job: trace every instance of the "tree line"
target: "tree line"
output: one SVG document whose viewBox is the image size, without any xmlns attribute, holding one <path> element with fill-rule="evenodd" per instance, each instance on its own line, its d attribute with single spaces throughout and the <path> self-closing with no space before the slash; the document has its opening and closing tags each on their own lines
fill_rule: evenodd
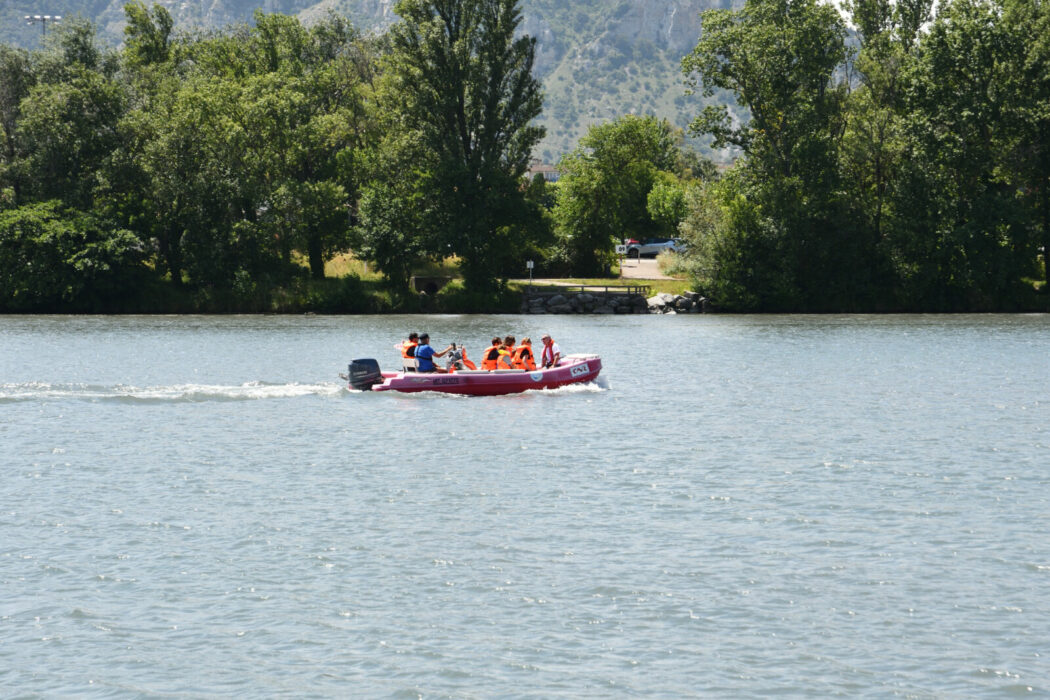
<svg viewBox="0 0 1050 700">
<path fill-rule="evenodd" d="M 730 310 L 983 310 L 1039 307 L 1032 285 L 1047 278 L 1042 252 L 1050 245 L 1050 23 L 1045 3 L 1028 0 L 945 0 L 934 18 L 930 0 L 852 0 L 847 16 L 817 0 L 747 0 L 739 11 L 707 11 L 697 48 L 683 59 L 683 70 L 696 89 L 730 91 L 746 116 L 709 106 L 691 128 L 740 156 L 724 173 L 695 154 L 666 119 L 630 115 L 591 127 L 576 149 L 562 158 L 557 185 L 524 177 L 541 130 L 542 91 L 532 72 L 536 41 L 521 34 L 519 0 L 400 0 L 394 8 L 402 19 L 383 34 L 364 35 L 336 14 L 308 27 L 292 17 L 256 12 L 253 23 L 210 32 L 177 32 L 162 5 L 127 4 L 124 47 L 101 47 L 90 22 L 67 21 L 38 52 L 0 47 L 0 310 L 165 310 L 165 299 L 222 298 L 229 309 L 296 289 L 314 309 L 359 311 L 364 290 L 354 277 L 325 281 L 325 264 L 345 250 L 381 270 L 387 290 L 402 294 L 413 271 L 428 261 L 456 260 L 467 292 L 495 296 L 532 259 L 548 275 L 601 276 L 614 264 L 613 244 L 630 237 L 683 235 L 691 245 L 678 263 L 702 292 Z"/>
<path fill-rule="evenodd" d="M 256 12 L 253 23 L 212 32 L 178 33 L 163 5 L 126 4 L 125 44 L 119 51 L 100 46 L 90 22 L 68 21 L 49 34 L 46 48 L 31 52 L 0 46 L 0 109 L 4 149 L 0 172 L 0 307 L 14 311 L 166 308 L 173 295 L 221 299 L 207 308 L 246 308 L 244 303 L 295 288 L 326 310 L 361 310 L 365 289 L 352 283 L 324 286 L 325 263 L 348 249 L 382 273 L 386 289 L 407 297 L 408 277 L 428 261 L 455 260 L 466 292 L 482 303 L 505 290 L 504 279 L 522 274 L 529 259 L 546 275 L 605 275 L 614 261 L 613 241 L 632 236 L 673 235 L 683 214 L 685 184 L 714 169 L 684 145 L 683 135 L 665 120 L 630 115 L 592 129 L 579 148 L 562 161 L 562 186 L 524 177 L 543 130 L 534 124 L 542 109 L 541 87 L 532 74 L 536 41 L 519 33 L 521 15 L 518 0 L 401 0 L 395 7 L 402 20 L 380 35 L 363 35 L 335 14 L 309 27 L 288 16 Z"/>
<path fill-rule="evenodd" d="M 707 108 L 693 123 L 694 132 L 712 135 L 716 146 L 732 146 L 743 155 L 722 180 L 691 192 L 689 212 L 681 227 L 694 246 L 689 265 L 703 291 L 729 308 L 743 310 L 1002 310 L 1047 307 L 1032 290 L 1040 281 L 1047 292 L 1045 256 L 1050 240 L 1050 4 L 1040 0 L 942 0 L 935 9 L 932 0 L 851 0 L 847 5 L 851 25 L 831 5 L 811 0 L 748 0 L 739 11 L 710 11 L 703 15 L 703 36 L 682 66 L 699 87 L 731 89 L 751 116 L 746 122 L 734 121 L 726 108 Z"/>
<path fill-rule="evenodd" d="M 126 4 L 125 45 L 118 51 L 100 45 L 90 22 L 69 20 L 49 34 L 46 48 L 31 52 L 0 45 L 0 306 L 9 310 L 99 309 L 157 288 L 249 296 L 261 290 L 325 278 L 325 261 L 348 249 L 380 268 L 391 289 L 402 290 L 414 266 L 429 258 L 457 258 L 468 288 L 490 291 L 518 249 L 549 236 L 540 207 L 522 184 L 533 146 L 543 134 L 533 123 L 542 106 L 539 85 L 532 75 L 535 40 L 516 35 L 522 18 L 516 0 L 401 0 L 396 7 L 403 20 L 383 35 L 365 36 L 336 14 L 308 27 L 294 17 L 256 12 L 253 23 L 212 32 L 178 33 L 163 5 Z"/>
</svg>

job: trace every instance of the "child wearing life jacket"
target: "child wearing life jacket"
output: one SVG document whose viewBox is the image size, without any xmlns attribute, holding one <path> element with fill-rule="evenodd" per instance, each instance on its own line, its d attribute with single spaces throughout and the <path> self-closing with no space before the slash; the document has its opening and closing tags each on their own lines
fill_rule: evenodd
<svg viewBox="0 0 1050 700">
<path fill-rule="evenodd" d="M 497 369 L 500 356 L 500 351 L 502 346 L 502 342 L 500 338 L 494 337 L 490 346 L 483 351 L 482 358 L 481 369 L 484 370 L 492 371 Z"/>
<path fill-rule="evenodd" d="M 516 339 L 511 335 L 507 335 L 503 341 L 503 345 L 500 350 L 500 355 L 498 359 L 498 368 L 503 369 L 503 368 L 514 369 L 513 360 L 513 355 L 515 351 L 515 345 Z"/>
<path fill-rule="evenodd" d="M 516 347 L 513 353 L 512 360 L 514 368 L 532 371 L 536 369 L 533 353 L 531 347 L 531 339 L 528 337 L 524 337 L 520 346 Z"/>
<path fill-rule="evenodd" d="M 403 367 L 407 371 L 415 372 L 415 362 L 414 364 L 415 351 L 419 343 L 419 337 L 417 332 L 411 332 L 407 340 L 394 347 L 401 353 Z"/>
</svg>

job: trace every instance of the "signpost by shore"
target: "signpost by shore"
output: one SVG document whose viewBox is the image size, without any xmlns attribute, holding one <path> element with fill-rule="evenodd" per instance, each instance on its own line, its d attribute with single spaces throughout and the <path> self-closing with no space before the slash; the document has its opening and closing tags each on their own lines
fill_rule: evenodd
<svg viewBox="0 0 1050 700">
<path fill-rule="evenodd" d="M 627 250 L 627 244 L 619 244 L 615 246 L 615 253 L 620 256 L 620 261 L 619 276 L 622 277 L 623 275 L 623 266 L 625 257 Z"/>
</svg>

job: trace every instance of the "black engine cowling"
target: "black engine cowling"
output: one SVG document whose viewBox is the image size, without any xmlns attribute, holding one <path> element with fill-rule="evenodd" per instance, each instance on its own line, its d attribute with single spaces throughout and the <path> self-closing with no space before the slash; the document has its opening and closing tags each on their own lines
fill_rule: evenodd
<svg viewBox="0 0 1050 700">
<path fill-rule="evenodd" d="M 355 359 L 349 364 L 348 371 L 348 376 L 350 387 L 356 390 L 367 391 L 371 390 L 372 386 L 383 381 L 383 379 L 378 362 L 373 359 Z"/>
</svg>

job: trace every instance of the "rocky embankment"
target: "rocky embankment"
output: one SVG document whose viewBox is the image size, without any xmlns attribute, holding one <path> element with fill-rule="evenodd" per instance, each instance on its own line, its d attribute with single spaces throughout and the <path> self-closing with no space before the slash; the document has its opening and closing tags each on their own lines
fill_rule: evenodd
<svg viewBox="0 0 1050 700">
<path fill-rule="evenodd" d="M 713 311 L 711 302 L 697 293 L 689 291 L 679 295 L 664 293 L 657 294 L 647 299 L 643 295 L 629 294 L 611 294 L 584 292 L 548 295 L 527 295 L 522 304 L 520 312 L 530 314 L 656 314 L 701 313 Z"/>
<path fill-rule="evenodd" d="M 715 310 L 712 302 L 698 293 L 691 291 L 686 291 L 679 295 L 661 293 L 647 299 L 648 312 L 660 314 L 693 313 L 709 313 Z"/>
</svg>

